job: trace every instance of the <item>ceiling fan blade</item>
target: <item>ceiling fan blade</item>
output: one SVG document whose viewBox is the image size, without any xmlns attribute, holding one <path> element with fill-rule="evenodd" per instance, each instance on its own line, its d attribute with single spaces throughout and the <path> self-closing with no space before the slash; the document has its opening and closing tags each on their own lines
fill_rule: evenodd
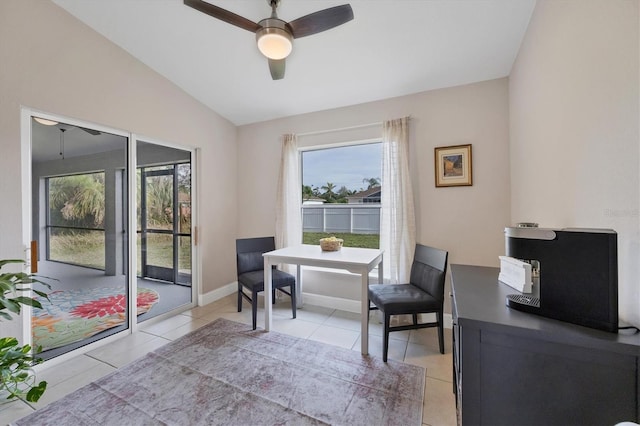
<svg viewBox="0 0 640 426">
<path fill-rule="evenodd" d="M 261 26 L 254 22 L 248 19 L 202 0 L 184 0 L 184 4 L 210 16 L 236 26 L 255 33 Z"/>
<path fill-rule="evenodd" d="M 94 136 L 102 134 L 102 132 L 96 130 L 78 126 L 78 128 Z"/>
<path fill-rule="evenodd" d="M 335 27 L 343 24 L 353 19 L 353 10 L 349 4 L 346 4 L 322 10 L 301 17 L 292 21 L 287 24 L 292 32 L 294 38 L 299 38 L 318 33 Z"/>
<path fill-rule="evenodd" d="M 285 70 L 285 59 L 278 60 L 268 59 L 269 67 L 271 75 L 273 80 L 279 80 L 284 78 Z"/>
</svg>

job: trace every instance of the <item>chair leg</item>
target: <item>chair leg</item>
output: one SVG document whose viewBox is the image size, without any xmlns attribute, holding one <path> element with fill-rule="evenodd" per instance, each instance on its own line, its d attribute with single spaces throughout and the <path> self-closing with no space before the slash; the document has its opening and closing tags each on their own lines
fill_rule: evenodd
<svg viewBox="0 0 640 426">
<path fill-rule="evenodd" d="M 274 287 L 272 290 L 272 305 L 275 305 L 276 299 L 276 290 Z"/>
<path fill-rule="evenodd" d="M 291 300 L 292 308 L 292 315 L 294 319 L 296 318 L 297 306 L 296 297 L 295 284 L 292 284 L 290 287 Z"/>
<path fill-rule="evenodd" d="M 443 315 L 443 311 L 441 310 L 437 312 L 438 331 L 439 345 L 440 353 L 443 354 L 445 353 L 444 346 Z"/>
<path fill-rule="evenodd" d="M 413 320 L 413 325 L 417 325 L 418 323 L 418 321 L 417 314 L 412 314 Z"/>
<path fill-rule="evenodd" d="M 386 313 L 384 313 L 384 327 L 383 348 L 383 362 L 387 362 L 389 339 L 390 316 L 390 315 Z"/>
<path fill-rule="evenodd" d="M 237 307 L 239 313 L 240 312 L 242 311 L 242 284 L 238 283 L 237 303 Z"/>
<path fill-rule="evenodd" d="M 256 330 L 257 326 L 257 311 L 258 305 L 257 307 L 258 301 L 258 296 L 256 291 L 252 292 L 252 320 L 253 330 Z"/>
</svg>

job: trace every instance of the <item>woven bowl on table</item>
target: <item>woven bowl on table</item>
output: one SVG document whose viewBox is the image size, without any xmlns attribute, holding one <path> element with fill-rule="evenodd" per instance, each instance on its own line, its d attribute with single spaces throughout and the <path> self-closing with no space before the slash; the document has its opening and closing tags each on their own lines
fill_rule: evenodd
<svg viewBox="0 0 640 426">
<path fill-rule="evenodd" d="M 324 238 L 319 240 L 322 251 L 338 251 L 342 247 L 343 241 L 342 239 L 334 239 Z"/>
</svg>

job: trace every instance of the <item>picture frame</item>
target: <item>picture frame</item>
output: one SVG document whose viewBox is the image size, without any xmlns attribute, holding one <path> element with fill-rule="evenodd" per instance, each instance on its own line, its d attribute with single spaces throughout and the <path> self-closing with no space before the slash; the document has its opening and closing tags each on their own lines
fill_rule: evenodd
<svg viewBox="0 0 640 426">
<path fill-rule="evenodd" d="M 458 145 L 438 147 L 434 147 L 435 175 L 435 187 L 469 186 L 472 185 L 472 144 L 466 144 L 464 145 Z"/>
</svg>

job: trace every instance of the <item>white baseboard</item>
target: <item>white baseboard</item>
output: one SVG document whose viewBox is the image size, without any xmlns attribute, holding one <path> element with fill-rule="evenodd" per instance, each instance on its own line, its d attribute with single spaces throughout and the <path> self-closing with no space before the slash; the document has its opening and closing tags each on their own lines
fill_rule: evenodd
<svg viewBox="0 0 640 426">
<path fill-rule="evenodd" d="M 303 292 L 303 302 L 310 305 L 356 313 L 360 313 L 360 301 L 342 298 Z M 237 290 L 237 282 L 232 282 L 222 287 L 198 296 L 198 305 L 202 306 L 213 302 L 229 295 L 234 294 Z M 451 314 L 445 313 L 443 317 L 445 328 L 452 328 L 452 319 Z M 435 314 L 421 314 L 424 315 L 431 315 L 435 316 Z M 436 321 L 434 316 L 433 321 Z"/>
<path fill-rule="evenodd" d="M 303 298 L 302 296 L 303 303 L 316 306 L 356 313 L 360 313 L 360 301 L 329 296 L 303 292 Z"/>
<path fill-rule="evenodd" d="M 198 296 L 198 305 L 201 306 L 206 305 L 220 299 L 237 292 L 237 282 L 233 282 L 219 288 Z"/>
<path fill-rule="evenodd" d="M 355 313 L 359 313 L 361 304 L 360 301 L 309 293 L 303 293 L 303 303 L 332 309 L 336 309 Z M 443 315 L 444 327 L 447 328 L 452 328 L 452 318 L 451 314 L 446 313 Z M 421 314 L 423 318 L 426 315 L 432 315 L 434 318 L 430 321 L 435 321 L 435 314 Z"/>
</svg>

